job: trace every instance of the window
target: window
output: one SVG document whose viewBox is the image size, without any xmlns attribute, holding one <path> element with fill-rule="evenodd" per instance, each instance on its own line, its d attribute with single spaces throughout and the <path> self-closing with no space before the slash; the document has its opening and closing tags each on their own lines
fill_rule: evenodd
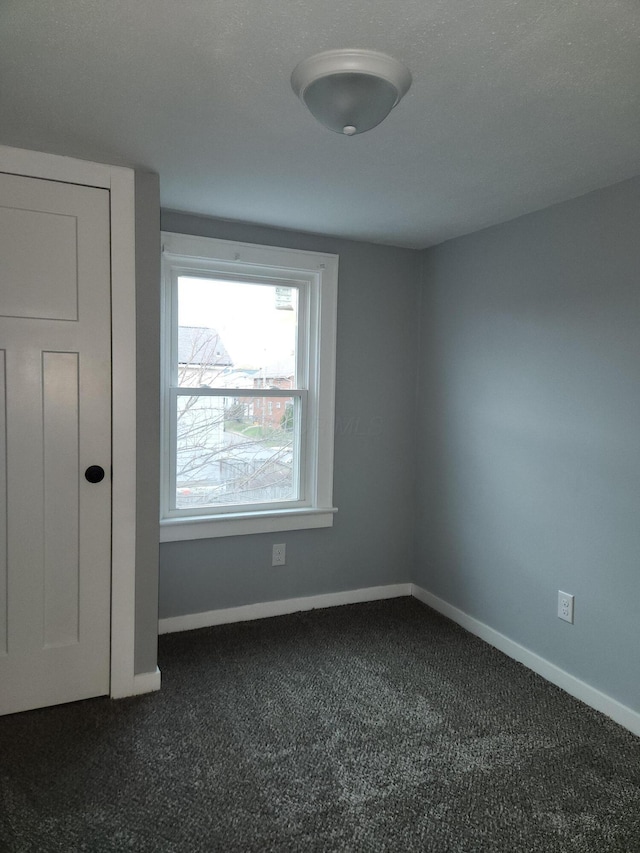
<svg viewBox="0 0 640 853">
<path fill-rule="evenodd" d="M 163 233 L 162 472 L 161 541 L 166 541 L 331 526 L 335 510 L 332 505 L 336 319 L 338 256 Z"/>
</svg>

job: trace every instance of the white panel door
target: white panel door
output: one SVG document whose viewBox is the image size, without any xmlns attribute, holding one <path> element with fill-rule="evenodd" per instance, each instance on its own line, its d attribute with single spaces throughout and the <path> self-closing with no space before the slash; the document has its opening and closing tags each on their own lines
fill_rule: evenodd
<svg viewBox="0 0 640 853">
<path fill-rule="evenodd" d="M 109 693 L 111 556 L 111 375 L 109 191 L 12 175 L 0 174 L 0 713 L 5 714 Z M 88 482 L 85 470 L 98 465 L 106 474 L 100 482 Z"/>
</svg>

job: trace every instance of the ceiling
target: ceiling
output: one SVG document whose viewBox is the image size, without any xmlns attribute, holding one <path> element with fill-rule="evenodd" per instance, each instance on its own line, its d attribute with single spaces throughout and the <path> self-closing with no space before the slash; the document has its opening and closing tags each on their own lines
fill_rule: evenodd
<svg viewBox="0 0 640 853">
<path fill-rule="evenodd" d="M 403 246 L 422 248 L 640 174 L 640 8 L 634 0 L 259 0 L 4 0 L 0 5 L 0 143 L 154 170 L 160 174 L 162 203 L 166 208 Z M 383 124 L 367 133 L 349 138 L 328 131 L 316 122 L 290 89 L 290 75 L 297 62 L 317 52 L 342 47 L 360 47 L 387 52 L 406 63 L 414 76 L 412 88 Z"/>
</svg>

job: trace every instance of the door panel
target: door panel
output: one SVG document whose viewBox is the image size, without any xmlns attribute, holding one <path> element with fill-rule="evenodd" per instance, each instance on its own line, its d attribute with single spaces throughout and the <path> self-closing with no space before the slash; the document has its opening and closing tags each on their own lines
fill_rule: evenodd
<svg viewBox="0 0 640 853">
<path fill-rule="evenodd" d="M 4 395 L 0 387 L 5 423 L 0 419 L 0 483 L 0 526 L 5 525 L 5 570 L 0 556 L 0 636 L 0 714 L 108 693 L 110 646 L 110 549 L 111 511 L 110 476 L 93 485 L 84 480 L 84 470 L 95 463 L 109 472 L 111 462 L 109 193 L 105 190 L 0 174 L 0 346 L 4 352 Z"/>
<path fill-rule="evenodd" d="M 0 231 L 3 248 L 11 247 L 11 251 L 0 254 L 0 281 L 11 283 L 20 282 L 20 287 L 3 287 L 2 312 L 5 316 L 77 320 L 77 278 L 76 274 L 77 218 L 71 215 L 1 206 L 0 211 Z M 49 280 L 56 283 L 54 287 L 42 287 Z"/>
<path fill-rule="evenodd" d="M 79 472 L 78 455 L 79 431 L 78 381 L 79 377 L 78 353 L 58 353 L 44 352 L 42 365 L 43 415 L 43 482 L 44 540 L 46 544 L 44 555 L 44 642 L 46 647 L 68 645 L 79 642 Z"/>
</svg>

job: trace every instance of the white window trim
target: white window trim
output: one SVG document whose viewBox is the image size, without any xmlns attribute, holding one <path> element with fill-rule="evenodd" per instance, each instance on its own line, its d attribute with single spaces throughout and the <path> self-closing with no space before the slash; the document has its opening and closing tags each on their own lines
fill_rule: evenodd
<svg viewBox="0 0 640 853">
<path fill-rule="evenodd" d="M 334 255 L 163 232 L 163 286 L 162 405 L 163 428 L 161 473 L 163 515 L 160 522 L 160 542 L 326 527 L 332 526 L 335 509 L 332 504 L 333 474 L 337 306 L 338 257 Z M 174 311 L 172 278 L 175 267 L 192 266 L 198 261 L 215 262 L 216 272 L 241 273 L 252 267 L 252 275 L 309 282 L 309 350 L 318 354 L 313 360 L 313 375 L 309 377 L 309 388 L 314 389 L 315 409 L 305 432 L 306 452 L 312 462 L 307 473 L 305 501 L 290 507 L 249 509 L 236 512 L 223 511 L 206 515 L 183 515 L 168 518 L 169 494 L 169 475 L 167 464 L 171 450 L 169 404 L 171 376 L 171 317 Z M 212 275 L 211 271 L 203 271 L 203 276 Z"/>
</svg>

